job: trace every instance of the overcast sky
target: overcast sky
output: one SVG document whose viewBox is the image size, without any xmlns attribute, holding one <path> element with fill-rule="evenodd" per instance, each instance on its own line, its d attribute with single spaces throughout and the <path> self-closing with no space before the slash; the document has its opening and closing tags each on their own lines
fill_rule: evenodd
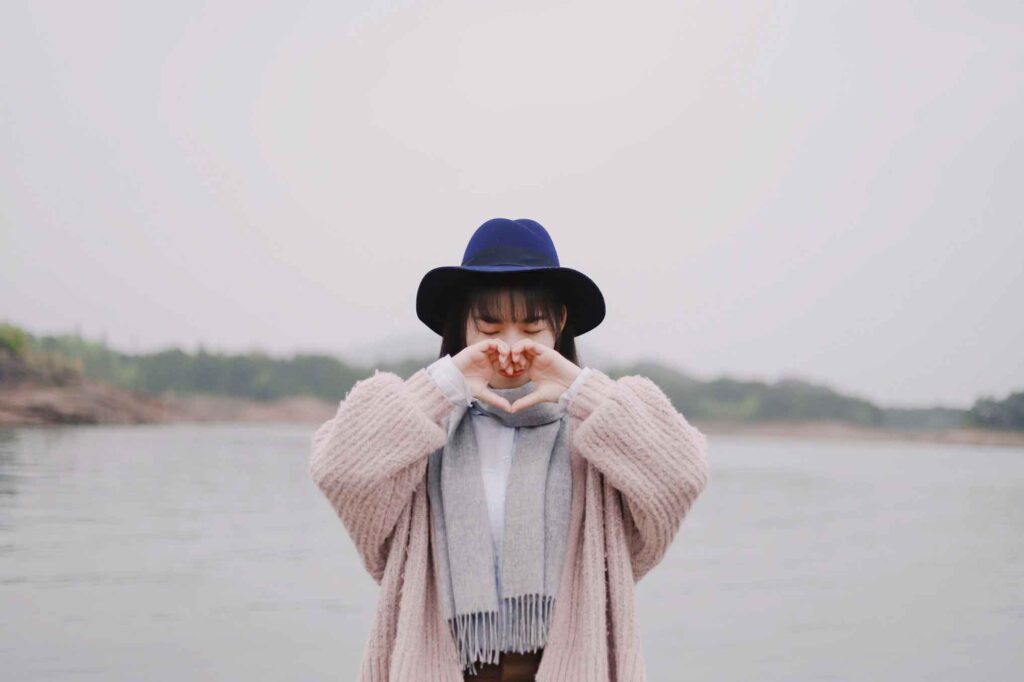
<svg viewBox="0 0 1024 682">
<path fill-rule="evenodd" d="M 2 3 L 0 25 L 0 317 L 42 334 L 77 330 L 129 351 L 204 344 L 210 350 L 325 351 L 342 355 L 397 348 L 436 353 L 439 339 L 414 316 L 415 288 L 430 267 L 459 264 L 472 230 L 490 217 L 533 218 L 550 230 L 563 265 L 584 271 L 603 289 L 608 311 L 604 323 L 578 340 L 584 364 L 653 357 L 702 377 L 807 378 L 884 403 L 968 405 L 977 397 L 1024 389 L 1024 6 L 1016 2 L 831 2 L 545 2 Z"/>
</svg>

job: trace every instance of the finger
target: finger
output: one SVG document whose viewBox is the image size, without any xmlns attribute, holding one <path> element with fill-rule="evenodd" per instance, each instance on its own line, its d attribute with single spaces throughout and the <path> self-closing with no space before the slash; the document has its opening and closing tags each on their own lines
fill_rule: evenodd
<svg viewBox="0 0 1024 682">
<path fill-rule="evenodd" d="M 520 357 L 524 356 L 532 358 L 543 353 L 548 347 L 538 343 L 532 339 L 525 338 L 518 341 L 512 349 L 514 357 L 517 353 Z"/>
<path fill-rule="evenodd" d="M 527 356 L 520 354 L 516 364 L 517 370 L 527 370 L 531 363 L 531 359 Z"/>
<path fill-rule="evenodd" d="M 514 374 L 518 369 L 512 357 L 511 348 L 507 342 L 500 340 L 501 347 L 504 349 L 504 353 L 502 357 L 501 368 L 504 373 L 510 376 Z"/>
<path fill-rule="evenodd" d="M 510 347 L 510 352 L 513 362 L 518 364 L 522 362 L 524 351 L 528 344 L 532 340 L 526 339 L 522 339 Z"/>
<path fill-rule="evenodd" d="M 532 342 L 521 344 L 517 344 L 518 348 L 512 352 L 512 362 L 516 365 L 517 369 L 525 369 L 534 364 L 535 360 L 541 353 L 534 352 L 535 347 L 541 345 Z"/>
<path fill-rule="evenodd" d="M 509 357 L 508 344 L 502 340 L 498 339 L 488 339 L 482 343 L 485 353 L 492 364 L 496 364 L 499 368 L 503 368 L 509 362 Z"/>
<path fill-rule="evenodd" d="M 488 339 L 486 343 L 488 348 L 499 355 L 507 354 L 508 350 L 508 346 L 507 343 L 500 339 Z"/>
<path fill-rule="evenodd" d="M 508 365 L 510 357 L 510 352 L 509 345 L 504 340 L 498 339 L 494 339 L 495 345 L 498 350 L 499 356 L 499 362 L 502 368 Z"/>
<path fill-rule="evenodd" d="M 521 354 L 515 351 L 510 351 L 510 357 L 511 373 L 522 370 L 526 368 L 526 363 Z"/>
<path fill-rule="evenodd" d="M 512 411 L 512 406 L 507 399 L 497 394 L 488 388 L 484 387 L 476 397 L 504 410 L 508 411 Z"/>
</svg>

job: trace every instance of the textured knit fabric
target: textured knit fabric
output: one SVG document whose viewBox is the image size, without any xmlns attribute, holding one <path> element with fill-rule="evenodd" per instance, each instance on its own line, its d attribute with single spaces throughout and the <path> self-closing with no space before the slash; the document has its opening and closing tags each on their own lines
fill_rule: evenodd
<svg viewBox="0 0 1024 682">
<path fill-rule="evenodd" d="M 638 374 L 614 379 L 594 367 L 570 405 L 570 450 L 573 485 L 569 531 L 556 608 L 536 680 L 540 682 L 631 682 L 647 680 L 635 609 L 635 583 L 660 562 L 689 510 L 711 479 L 704 435 L 676 410 L 658 385 Z M 380 586 L 377 608 L 363 652 L 359 682 L 461 682 L 462 676 L 455 645 L 441 615 L 432 557 L 426 475 L 427 458 L 447 441 L 443 422 L 454 406 L 423 367 L 404 380 L 394 373 L 378 371 L 355 384 L 340 403 L 337 414 L 314 432 L 309 463 L 310 475 L 340 517 L 368 573 Z"/>
<path fill-rule="evenodd" d="M 515 428 L 506 426 L 499 420 L 483 417 L 470 412 L 468 416 L 472 421 L 481 458 L 481 465 L 492 533 L 493 547 L 495 558 L 495 571 L 498 576 L 498 593 L 501 593 L 500 568 L 503 541 L 505 510 L 505 498 L 515 436 Z M 455 407 L 471 405 L 473 399 L 464 375 L 454 363 L 451 355 L 447 354 L 427 365 L 427 370 Z M 558 404 L 566 407 L 582 385 L 590 371 L 590 367 L 583 367 L 579 375 L 559 397 Z"/>
<path fill-rule="evenodd" d="M 427 474 L 428 505 L 431 511 L 433 556 L 443 614 L 456 641 L 462 667 L 476 672 L 475 662 L 497 663 L 500 651 L 530 652 L 545 644 L 558 588 L 567 536 L 571 499 L 571 470 L 568 434 L 569 418 L 564 405 L 544 401 L 514 412 L 475 399 L 469 407 L 460 405 L 449 417 L 448 439 L 444 447 L 429 455 Z M 498 568 L 503 588 L 498 592 L 492 541 L 479 455 L 468 413 L 495 420 L 516 428 L 513 458 L 508 483 L 503 560 Z M 535 390 L 532 380 L 519 387 L 491 389 L 511 403 Z"/>
</svg>

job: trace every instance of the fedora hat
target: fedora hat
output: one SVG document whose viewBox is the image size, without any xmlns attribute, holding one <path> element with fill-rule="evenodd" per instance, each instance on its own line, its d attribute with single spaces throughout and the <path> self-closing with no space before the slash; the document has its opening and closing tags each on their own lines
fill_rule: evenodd
<svg viewBox="0 0 1024 682">
<path fill-rule="evenodd" d="M 535 272 L 555 282 L 566 297 L 568 311 L 567 326 L 577 337 L 598 326 L 605 316 L 605 303 L 601 291 L 589 277 L 574 269 L 561 266 L 551 237 L 541 224 L 533 220 L 522 218 L 514 220 L 503 218 L 493 218 L 480 225 L 472 235 L 465 249 L 461 265 L 436 267 L 425 273 L 419 285 L 416 298 L 417 317 L 432 330 L 442 336 L 446 314 L 454 293 L 466 284 L 502 273 L 519 272 Z"/>
</svg>

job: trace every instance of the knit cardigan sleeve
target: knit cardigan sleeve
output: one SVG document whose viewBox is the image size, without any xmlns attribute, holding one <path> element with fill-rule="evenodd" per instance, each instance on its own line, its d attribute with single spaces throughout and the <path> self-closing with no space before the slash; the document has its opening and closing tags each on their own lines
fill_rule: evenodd
<svg viewBox="0 0 1024 682">
<path fill-rule="evenodd" d="M 572 437 L 574 447 L 622 494 L 624 523 L 630 547 L 634 581 L 638 581 L 660 562 L 692 505 L 710 481 L 710 471 L 706 453 L 706 437 L 676 410 L 664 392 L 650 378 L 634 375 L 615 380 L 595 368 L 570 404 L 569 412 L 580 420 Z"/>
<path fill-rule="evenodd" d="M 336 415 L 318 428 L 313 436 L 308 466 L 311 477 L 333 507 L 352 539 L 366 569 L 378 585 L 383 578 L 392 532 L 411 500 L 416 487 L 424 480 L 429 454 L 444 445 L 448 435 L 442 423 L 454 406 L 423 367 L 404 381 L 396 374 L 377 370 L 373 376 L 356 382 L 340 403 Z"/>
</svg>

